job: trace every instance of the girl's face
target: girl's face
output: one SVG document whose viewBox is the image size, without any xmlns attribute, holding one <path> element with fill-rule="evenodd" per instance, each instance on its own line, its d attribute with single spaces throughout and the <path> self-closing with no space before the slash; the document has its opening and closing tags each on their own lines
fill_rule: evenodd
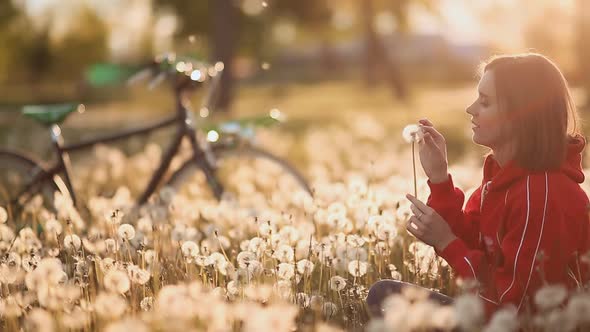
<svg viewBox="0 0 590 332">
<path fill-rule="evenodd" d="M 507 121 L 502 118 L 499 109 L 494 81 L 494 76 L 493 71 L 489 70 L 482 75 L 478 87 L 478 97 L 465 111 L 472 116 L 472 128 L 473 134 L 472 139 L 474 143 L 488 147 L 494 150 L 504 146 L 506 142 Z"/>
</svg>

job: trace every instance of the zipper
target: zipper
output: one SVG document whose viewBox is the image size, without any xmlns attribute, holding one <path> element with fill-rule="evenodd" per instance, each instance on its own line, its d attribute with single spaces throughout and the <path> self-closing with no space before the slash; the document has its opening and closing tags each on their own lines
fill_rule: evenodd
<svg viewBox="0 0 590 332">
<path fill-rule="evenodd" d="M 480 213 L 481 213 L 483 206 L 484 199 L 486 194 L 487 194 L 489 189 L 489 185 L 491 184 L 491 181 L 487 181 L 484 185 L 482 189 L 481 195 L 480 208 Z"/>
<path fill-rule="evenodd" d="M 489 185 L 491 184 L 491 181 L 488 181 L 483 185 L 481 193 L 480 206 L 480 214 L 481 214 L 483 206 L 484 199 L 486 194 L 487 194 L 489 189 Z M 481 229 L 479 232 L 479 237 L 478 241 L 480 246 L 484 245 L 483 244 L 482 237 Z"/>
</svg>

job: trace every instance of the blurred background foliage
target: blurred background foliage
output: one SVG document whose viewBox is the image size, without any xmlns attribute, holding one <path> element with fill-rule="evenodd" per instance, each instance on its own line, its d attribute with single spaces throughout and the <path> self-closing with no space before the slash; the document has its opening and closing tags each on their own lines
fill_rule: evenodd
<svg viewBox="0 0 590 332">
<path fill-rule="evenodd" d="M 369 86 L 382 79 L 390 85 L 396 98 L 404 98 L 407 94 L 407 81 L 418 80 L 456 81 L 473 79 L 473 64 L 496 52 L 533 49 L 551 55 L 568 73 L 568 77 L 577 84 L 588 86 L 588 0 L 537 1 L 516 0 L 508 1 L 360 0 L 331 1 L 327 0 L 127 0 L 7 0 L 0 3 L 0 77 L 2 100 L 51 96 L 59 99 L 59 94 L 50 85 L 63 84 L 64 97 L 73 92 L 86 67 L 98 61 L 141 62 L 158 53 L 171 51 L 192 53 L 214 61 L 224 61 L 235 78 L 250 80 L 263 79 L 276 80 L 364 78 Z M 26 87 L 28 93 L 23 97 L 9 88 Z M 234 79 L 228 74 L 225 84 L 233 91 Z M 222 108 L 229 108 L 230 100 L 222 102 Z M 274 67 L 264 73 L 261 67 Z M 225 99 L 232 99 L 230 91 Z"/>
<path fill-rule="evenodd" d="M 589 102 L 590 83 L 590 1 L 578 0 L 303 0 L 2 0 L 0 6 L 0 110 L 17 110 L 22 104 L 80 100 L 118 118 L 107 125 L 117 127 L 126 122 L 146 119 L 171 104 L 167 92 L 123 88 L 91 89 L 84 81 L 84 71 L 96 62 L 138 64 L 164 52 L 188 54 L 207 60 L 224 62 L 223 88 L 216 107 L 219 112 L 246 113 L 263 112 L 273 107 L 281 107 L 294 121 L 295 127 L 320 119 L 337 121 L 340 115 L 350 110 L 392 116 L 399 122 L 413 121 L 421 114 L 454 123 L 471 100 L 475 89 L 477 65 L 492 54 L 506 52 L 537 51 L 548 55 L 558 63 L 575 89 L 576 100 L 583 110 Z M 6 112 L 0 112 L 0 141 L 11 143 L 9 129 L 19 118 Z M 457 142 L 465 139 L 461 131 L 448 130 Z M 26 132 L 30 134 L 38 128 L 28 122 Z M 425 103 L 422 96 L 438 96 Z M 84 125 L 78 124 L 78 131 L 85 131 Z M 112 104 L 117 99 L 124 100 L 122 104 Z"/>
</svg>

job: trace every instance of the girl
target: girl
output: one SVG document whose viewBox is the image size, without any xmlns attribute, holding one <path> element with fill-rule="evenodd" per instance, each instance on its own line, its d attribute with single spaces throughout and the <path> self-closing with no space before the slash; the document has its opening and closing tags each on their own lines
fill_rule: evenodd
<svg viewBox="0 0 590 332">
<path fill-rule="evenodd" d="M 471 196 L 463 210 L 464 193 L 453 185 L 452 175 L 448 174 L 445 139 L 429 120 L 419 120 L 425 137 L 419 144 L 421 163 L 426 175 L 431 192 L 426 204 L 408 194 L 413 214 L 408 223 L 407 230 L 421 241 L 434 247 L 436 253 L 447 261 L 458 277 L 476 282 L 478 295 L 485 305 L 487 319 L 500 306 L 512 304 L 519 313 L 535 309 L 532 300 L 536 291 L 545 284 L 561 284 L 569 289 L 582 288 L 589 278 L 587 253 L 590 248 L 588 197 L 579 184 L 585 181 L 580 162 L 586 141 L 577 127 L 578 117 L 566 80 L 555 64 L 541 54 L 526 54 L 493 57 L 484 66 L 478 88 L 478 98 L 465 110 L 471 117 L 474 143 L 488 147 L 492 151 L 485 157 L 482 184 Z M 381 280 L 371 287 L 367 300 L 371 312 L 379 316 L 381 303 L 386 296 L 405 287 L 420 287 L 391 280 Z M 452 303 L 452 298 L 432 291 L 429 297 L 442 303 Z"/>
</svg>

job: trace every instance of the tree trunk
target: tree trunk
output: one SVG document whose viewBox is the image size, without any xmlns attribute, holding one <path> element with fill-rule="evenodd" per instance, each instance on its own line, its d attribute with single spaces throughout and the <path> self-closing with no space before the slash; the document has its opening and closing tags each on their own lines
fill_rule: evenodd
<svg viewBox="0 0 590 332">
<path fill-rule="evenodd" d="M 239 21 L 239 17 L 237 9 L 234 5 L 232 0 L 210 0 L 210 4 L 212 12 L 212 31 L 210 41 L 212 48 L 213 62 L 222 61 L 224 64 L 224 69 L 216 99 L 212 103 L 214 110 L 227 111 L 230 109 L 234 93 L 235 81 L 233 73 L 233 60 L 235 56 Z"/>
<path fill-rule="evenodd" d="M 361 7 L 365 29 L 365 80 L 368 86 L 374 86 L 379 78 L 378 76 L 380 72 L 384 73 L 386 79 L 391 86 L 393 92 L 396 97 L 403 100 L 407 97 L 407 89 L 399 67 L 399 63 L 390 56 L 383 42 L 375 30 L 374 23 L 374 15 L 373 0 L 365 0 L 361 2 Z"/>
<path fill-rule="evenodd" d="M 376 47 L 377 41 L 377 36 L 374 27 L 374 17 L 373 0 L 362 0 L 361 3 L 362 8 L 361 9 L 364 25 L 365 39 L 365 79 L 367 86 L 374 86 L 377 80 L 376 73 L 377 72 L 376 68 L 378 64 Z"/>
</svg>

